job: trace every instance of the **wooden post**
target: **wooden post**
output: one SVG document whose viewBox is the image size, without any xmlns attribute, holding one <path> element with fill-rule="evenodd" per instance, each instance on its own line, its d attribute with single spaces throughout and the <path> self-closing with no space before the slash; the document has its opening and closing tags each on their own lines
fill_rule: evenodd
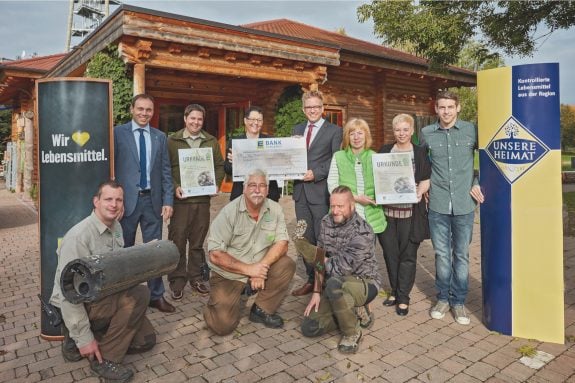
<svg viewBox="0 0 575 383">
<path fill-rule="evenodd" d="M 141 64 L 137 63 L 135 65 L 134 63 L 133 85 L 133 89 L 134 95 L 137 95 L 145 92 L 146 87 L 145 86 L 145 64 Z"/>
</svg>

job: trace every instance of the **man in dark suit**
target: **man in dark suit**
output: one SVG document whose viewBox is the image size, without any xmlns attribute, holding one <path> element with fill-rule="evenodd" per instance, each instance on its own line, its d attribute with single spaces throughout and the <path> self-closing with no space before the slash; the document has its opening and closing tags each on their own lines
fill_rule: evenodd
<svg viewBox="0 0 575 383">
<path fill-rule="evenodd" d="M 324 110 L 322 93 L 318 91 L 308 91 L 302 97 L 303 111 L 308 121 L 293 127 L 293 136 L 302 136 L 306 139 L 307 151 L 307 164 L 308 169 L 303 179 L 294 181 L 293 195 L 297 220 L 305 219 L 307 226 L 304 236 L 311 244 L 316 244 L 322 218 L 329 212 L 329 193 L 327 187 L 327 181 L 331 160 L 335 152 L 341 149 L 342 135 L 342 128 L 323 119 L 322 115 Z M 292 295 L 297 296 L 306 295 L 312 292 L 313 288 L 314 272 L 313 267 L 304 261 L 308 279 L 303 286 L 293 291 Z"/>
<path fill-rule="evenodd" d="M 130 110 L 132 115 L 132 121 L 126 124 L 117 126 L 114 130 L 115 178 L 124 188 L 124 215 L 120 222 L 122 227 L 125 247 L 134 246 L 137 227 L 140 226 L 144 243 L 157 239 L 162 239 L 162 220 L 167 221 L 171 217 L 173 210 L 173 197 L 174 193 L 167 144 L 166 134 L 148 125 L 154 113 L 153 99 L 150 95 L 140 94 L 133 98 Z M 165 288 L 161 277 L 147 281 L 151 293 L 150 306 L 158 309 L 163 312 L 174 312 L 175 308 L 164 299 Z"/>
</svg>

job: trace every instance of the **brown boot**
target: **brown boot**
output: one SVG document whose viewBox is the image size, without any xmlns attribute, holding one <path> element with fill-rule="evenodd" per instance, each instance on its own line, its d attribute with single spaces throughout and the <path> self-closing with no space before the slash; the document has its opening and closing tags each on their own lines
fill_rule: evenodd
<svg viewBox="0 0 575 383">
<path fill-rule="evenodd" d="M 292 295 L 295 296 L 302 296 L 310 294 L 313 290 L 313 284 L 306 282 L 304 285 L 297 289 L 293 291 L 292 290 Z"/>
</svg>

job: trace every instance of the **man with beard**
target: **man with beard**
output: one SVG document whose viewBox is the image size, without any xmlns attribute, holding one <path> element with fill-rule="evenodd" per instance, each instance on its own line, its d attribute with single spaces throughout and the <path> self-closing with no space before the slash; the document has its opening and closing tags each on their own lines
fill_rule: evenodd
<svg viewBox="0 0 575 383">
<path fill-rule="evenodd" d="M 317 245 L 326 251 L 326 257 L 322 268 L 316 267 L 316 273 L 320 272 L 325 273 L 325 286 L 315 289 L 304 313 L 305 318 L 301 326 L 302 334 L 307 337 L 315 337 L 339 328 L 343 335 L 337 349 L 343 353 L 356 353 L 362 334 L 361 327 L 366 328 L 373 324 L 373 318 L 368 305 L 377 295 L 381 283 L 379 279 L 378 266 L 375 254 L 375 236 L 371 227 L 355 210 L 355 200 L 348 186 L 338 186 L 332 192 L 330 199 L 330 213 L 322 219 Z M 316 280 L 322 279 L 316 275 Z"/>
<path fill-rule="evenodd" d="M 258 294 L 251 308 L 249 318 L 251 322 L 261 323 L 270 328 L 279 328 L 283 326 L 283 320 L 276 312 L 287 292 L 288 286 L 295 272 L 295 263 L 287 256 L 288 236 L 283 211 L 279 204 L 267 198 L 269 181 L 266 173 L 256 168 L 245 177 L 243 195 L 237 198 L 224 207 L 212 223 L 208 239 L 208 263 L 211 269 L 210 282 L 210 297 L 203 313 L 207 326 L 218 335 L 230 334 L 239 324 L 241 295 L 247 285 Z"/>
</svg>

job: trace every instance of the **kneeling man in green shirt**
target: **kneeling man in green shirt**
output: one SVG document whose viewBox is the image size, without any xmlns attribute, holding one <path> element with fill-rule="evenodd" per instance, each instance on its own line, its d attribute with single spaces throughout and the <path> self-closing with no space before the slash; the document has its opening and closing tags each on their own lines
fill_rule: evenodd
<svg viewBox="0 0 575 383">
<path fill-rule="evenodd" d="M 287 256 L 288 236 L 283 211 L 279 204 L 267 198 L 269 181 L 264 171 L 257 169 L 251 171 L 246 177 L 242 196 L 233 200 L 221 210 L 211 225 L 208 240 L 208 263 L 211 269 L 210 280 L 210 297 L 203 314 L 208 327 L 219 336 L 231 333 L 239 324 L 241 295 L 247 285 L 258 294 L 251 308 L 249 318 L 251 322 L 261 323 L 270 328 L 279 328 L 283 326 L 283 320 L 276 312 L 288 290 L 288 286 L 295 272 L 295 262 Z"/>
</svg>

